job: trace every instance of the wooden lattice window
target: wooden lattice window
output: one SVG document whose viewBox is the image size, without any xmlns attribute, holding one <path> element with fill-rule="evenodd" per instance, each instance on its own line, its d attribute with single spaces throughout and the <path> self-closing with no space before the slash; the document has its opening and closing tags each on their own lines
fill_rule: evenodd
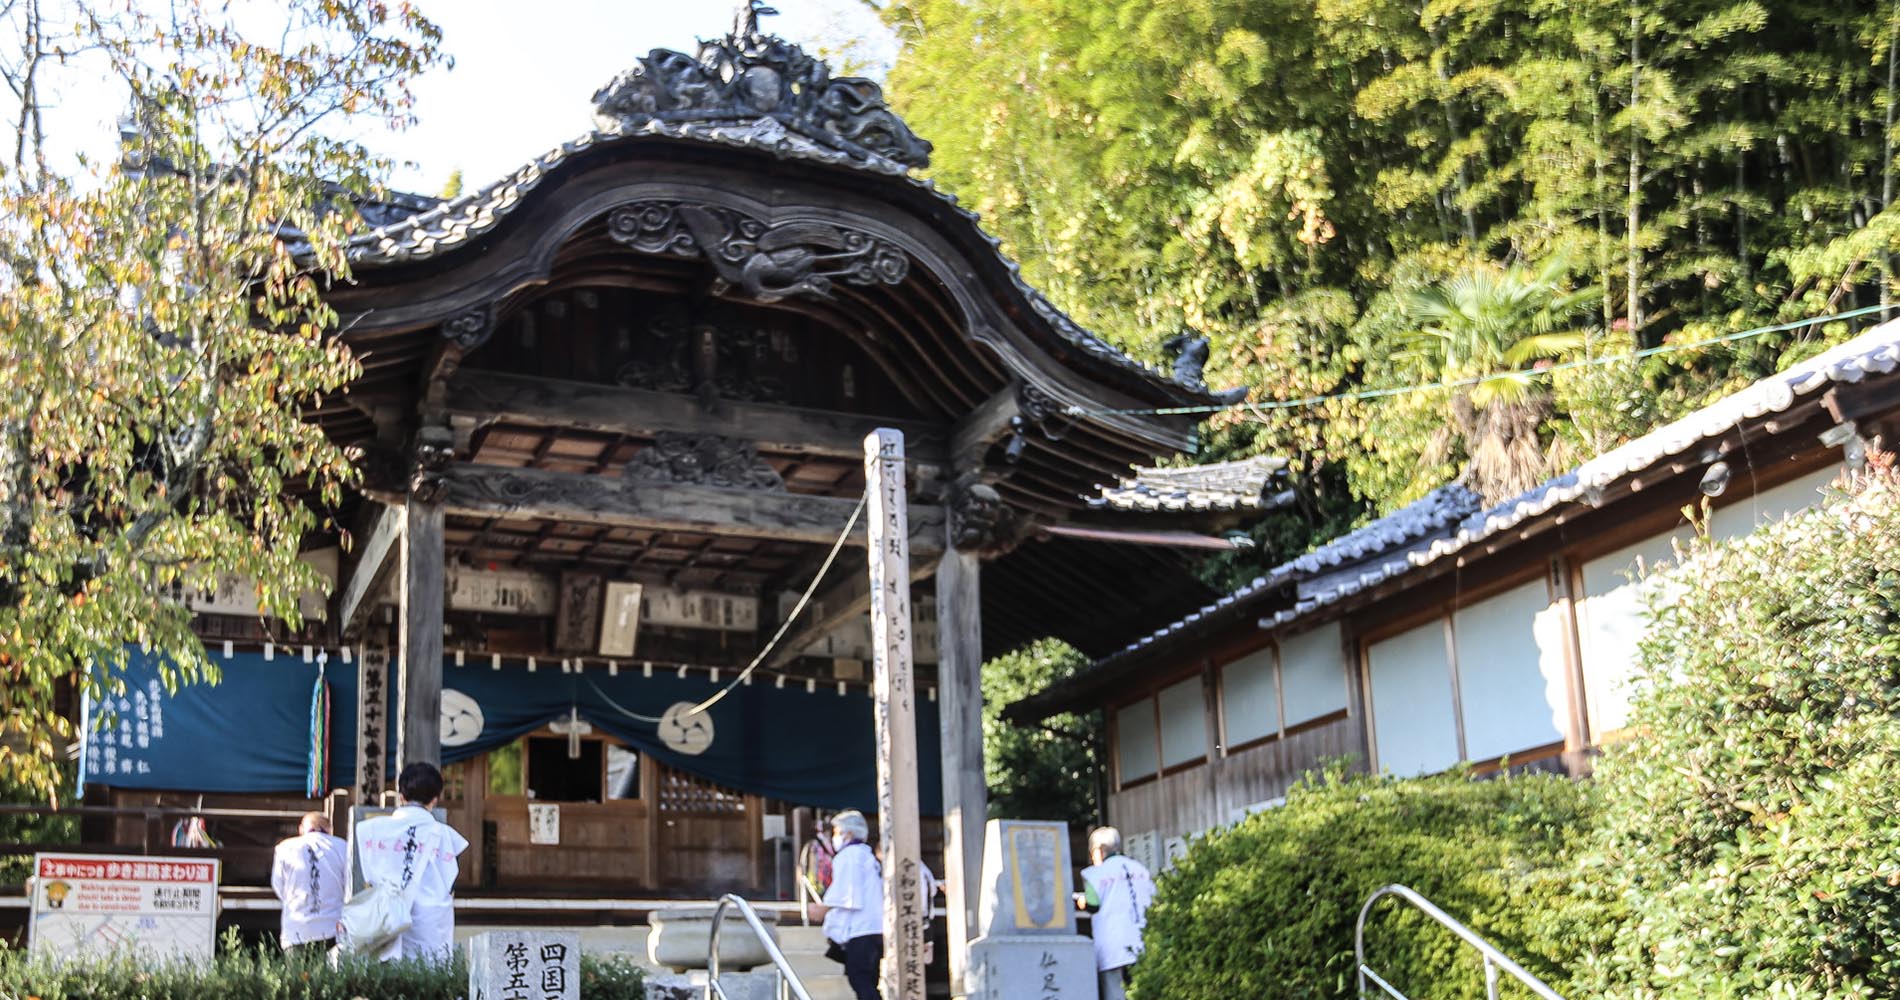
<svg viewBox="0 0 1900 1000">
<path fill-rule="evenodd" d="M 679 771 L 664 768 L 659 776 L 659 807 L 662 812 L 728 815 L 744 813 L 745 799 L 743 794 Z"/>
<path fill-rule="evenodd" d="M 445 805 L 464 802 L 466 795 L 466 788 L 470 766 L 468 762 L 460 762 L 446 766 L 442 769 L 443 787 L 441 795 L 441 803 Z"/>
</svg>

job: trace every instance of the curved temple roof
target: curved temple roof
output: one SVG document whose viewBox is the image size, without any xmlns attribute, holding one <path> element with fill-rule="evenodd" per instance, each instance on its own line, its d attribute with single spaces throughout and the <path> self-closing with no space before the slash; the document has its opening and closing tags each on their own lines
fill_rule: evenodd
<svg viewBox="0 0 1900 1000">
<path fill-rule="evenodd" d="M 1170 405 L 1205 406 L 1232 402 L 1235 392 L 1213 393 L 1195 377 L 1176 378 L 1134 360 L 1068 316 L 1022 278 L 1019 265 L 1002 253 L 1000 240 L 981 229 L 977 214 L 961 207 L 955 197 L 910 171 L 927 164 L 930 143 L 914 135 L 887 106 L 876 83 L 860 78 L 832 78 L 823 62 L 805 54 L 796 44 L 759 32 L 754 9 L 742 9 L 731 36 L 702 43 L 698 56 L 657 48 L 595 94 L 595 127 L 533 159 L 509 175 L 474 192 L 442 203 L 407 194 L 365 206 L 364 216 L 377 227 L 353 239 L 349 254 L 355 268 L 368 269 L 432 259 L 468 246 L 503 223 L 537 189 L 568 162 L 596 147 L 646 142 L 679 143 L 747 150 L 818 167 L 850 171 L 911 188 L 949 209 L 1005 270 L 1013 293 L 1050 332 L 1091 359 L 1133 374 Z"/>
</svg>

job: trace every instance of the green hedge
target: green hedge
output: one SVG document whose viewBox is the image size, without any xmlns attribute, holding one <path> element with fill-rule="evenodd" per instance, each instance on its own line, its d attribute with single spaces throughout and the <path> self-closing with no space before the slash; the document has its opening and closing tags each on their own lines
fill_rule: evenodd
<svg viewBox="0 0 1900 1000">
<path fill-rule="evenodd" d="M 1354 997 L 1353 929 L 1362 902 L 1377 888 L 1397 881 L 1416 889 L 1541 974 L 1556 974 L 1549 934 L 1526 934 L 1517 916 L 1526 907 L 1559 905 L 1566 883 L 1560 878 L 1538 878 L 1558 864 L 1568 832 L 1588 823 L 1593 810 L 1588 786 L 1547 775 L 1480 781 L 1457 774 L 1410 780 L 1352 776 L 1340 766 L 1308 778 L 1289 794 L 1287 803 L 1198 841 L 1171 873 L 1161 877 L 1132 991 L 1135 1000 L 1240 996 L 1293 1000 Z M 1376 909 L 1368 928 L 1369 962 L 1411 997 L 1478 998 L 1484 995 L 1475 954 L 1415 911 L 1387 900 Z M 1552 896 L 1547 902 L 1524 898 L 1527 886 L 1545 886 Z"/>
<path fill-rule="evenodd" d="M 1663 589 L 1642 651 L 1648 670 L 1631 718 L 1638 737 L 1606 753 L 1598 773 L 1606 810 L 1600 836 L 1584 853 L 1579 881 L 1602 916 L 1613 918 L 1614 944 L 1603 956 L 1578 955 L 1577 995 L 1662 998 L 1792 997 L 1838 999 L 1900 996 L 1900 482 L 1879 474 L 1813 512 L 1722 547 L 1698 546 Z"/>
<path fill-rule="evenodd" d="M 299 957 L 268 946 L 239 947 L 230 939 L 208 967 L 176 963 L 147 967 L 125 962 L 69 962 L 55 965 L 17 951 L 0 949 L 0 1000 L 312 1000 L 459 1000 L 467 995 L 468 977 L 460 953 L 452 964 L 437 966 L 408 962 L 346 961 L 333 970 L 322 957 Z M 643 971 L 626 959 L 582 955 L 580 996 L 585 1000 L 644 1000 Z"/>
</svg>

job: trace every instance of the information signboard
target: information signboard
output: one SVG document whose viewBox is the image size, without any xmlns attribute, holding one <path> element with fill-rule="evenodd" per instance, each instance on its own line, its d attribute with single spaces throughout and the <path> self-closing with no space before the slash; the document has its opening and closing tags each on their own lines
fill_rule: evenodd
<svg viewBox="0 0 1900 1000">
<path fill-rule="evenodd" d="M 218 909 L 219 863 L 216 859 L 44 853 L 35 856 L 29 925 L 29 950 L 51 956 L 124 954 L 146 959 L 209 960 L 213 954 Z"/>
</svg>

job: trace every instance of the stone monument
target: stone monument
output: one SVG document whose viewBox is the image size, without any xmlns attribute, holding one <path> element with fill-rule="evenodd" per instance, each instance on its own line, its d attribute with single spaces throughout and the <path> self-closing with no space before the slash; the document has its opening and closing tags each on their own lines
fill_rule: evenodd
<svg viewBox="0 0 1900 1000">
<path fill-rule="evenodd" d="M 983 876 L 980 888 L 980 937 L 970 943 L 966 990 L 968 1000 L 1094 1000 L 1099 995 L 1092 941 L 1076 933 L 1067 825 L 1061 822 L 990 820 L 986 829 Z"/>
<path fill-rule="evenodd" d="M 468 940 L 469 1000 L 579 1000 L 580 970 L 579 935 L 572 933 L 544 933 L 506 930 L 481 933 Z"/>
</svg>

